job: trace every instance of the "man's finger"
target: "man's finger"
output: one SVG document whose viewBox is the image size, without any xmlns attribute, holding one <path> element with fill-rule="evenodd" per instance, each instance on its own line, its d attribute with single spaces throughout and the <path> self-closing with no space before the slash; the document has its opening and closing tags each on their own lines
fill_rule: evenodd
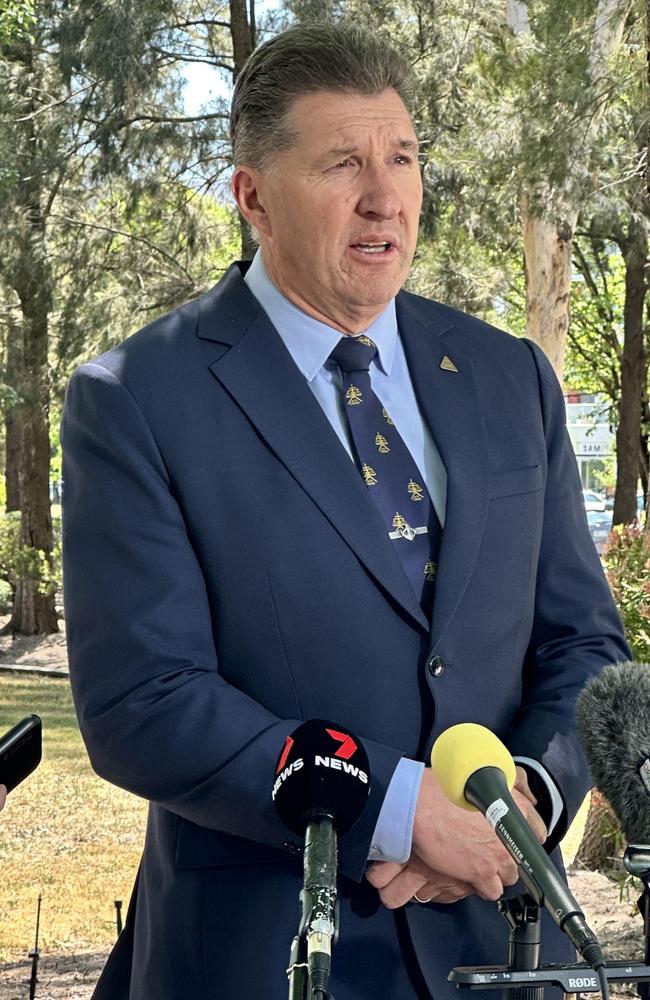
<svg viewBox="0 0 650 1000">
<path fill-rule="evenodd" d="M 473 890 L 472 886 L 468 884 L 457 880 L 441 878 L 427 883 L 418 891 L 417 895 L 420 899 L 424 900 L 428 899 L 434 903 L 449 904 L 458 901 L 472 894 Z"/>
<path fill-rule="evenodd" d="M 528 798 L 525 797 L 513 786 L 513 798 L 521 811 L 539 843 L 543 844 L 546 841 L 548 834 L 546 827 L 541 817 Z"/>
<path fill-rule="evenodd" d="M 510 885 L 515 883 L 510 881 L 502 881 L 499 876 L 495 875 L 473 884 L 473 889 L 481 898 L 491 901 L 497 901 L 503 895 L 504 885 Z"/>
<path fill-rule="evenodd" d="M 513 789 L 517 790 L 535 806 L 537 805 L 537 800 L 529 786 L 527 771 L 521 766 L 517 764 L 516 771 L 516 777 Z"/>
<path fill-rule="evenodd" d="M 392 881 L 405 867 L 407 863 L 385 862 L 375 862 L 369 866 L 366 872 L 366 878 L 376 889 L 382 889 Z"/>
<path fill-rule="evenodd" d="M 424 900 L 427 895 L 421 893 L 422 887 L 426 884 L 427 876 L 414 867 L 407 865 L 394 879 L 379 892 L 382 903 L 389 909 L 396 909 L 411 901 L 416 893 Z"/>
</svg>

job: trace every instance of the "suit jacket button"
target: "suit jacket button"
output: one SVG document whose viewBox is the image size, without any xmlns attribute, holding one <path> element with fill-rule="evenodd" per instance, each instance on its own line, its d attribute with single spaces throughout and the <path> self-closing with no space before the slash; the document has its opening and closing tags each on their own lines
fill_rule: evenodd
<svg viewBox="0 0 650 1000">
<path fill-rule="evenodd" d="M 427 665 L 429 673 L 433 677 L 440 677 L 444 672 L 445 666 L 442 660 L 439 656 L 432 656 L 429 660 Z"/>
</svg>

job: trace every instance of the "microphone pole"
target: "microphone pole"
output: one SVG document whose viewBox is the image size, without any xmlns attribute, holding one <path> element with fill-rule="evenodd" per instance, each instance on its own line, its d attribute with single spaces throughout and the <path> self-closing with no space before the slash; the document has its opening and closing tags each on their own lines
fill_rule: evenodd
<svg viewBox="0 0 650 1000">
<path fill-rule="evenodd" d="M 650 964 L 650 847 L 642 845 L 628 845 L 624 855 L 624 865 L 628 873 L 640 879 L 643 883 L 644 889 L 636 903 L 643 919 L 645 948 L 644 961 L 646 965 Z M 639 982 L 638 987 L 638 993 L 641 1000 L 650 1000 L 650 984 L 646 982 Z"/>
<path fill-rule="evenodd" d="M 304 891 L 300 892 L 300 902 L 302 910 L 300 927 L 298 933 L 293 939 L 290 954 L 289 965 L 287 972 L 289 979 L 289 991 L 288 1000 L 307 1000 L 308 977 L 306 929 L 304 918 L 305 910 Z"/>
<path fill-rule="evenodd" d="M 299 932 L 292 942 L 288 972 L 289 982 L 289 1000 L 333 1000 L 328 992 L 332 950 L 338 935 L 337 875 L 337 838 L 349 830 L 361 813 L 368 798 L 370 783 L 367 753 L 358 739 L 335 724 L 319 720 L 312 720 L 304 723 L 287 738 L 278 760 L 272 795 L 280 819 L 293 833 L 305 837 L 303 889 L 300 894 L 301 916 Z"/>
</svg>

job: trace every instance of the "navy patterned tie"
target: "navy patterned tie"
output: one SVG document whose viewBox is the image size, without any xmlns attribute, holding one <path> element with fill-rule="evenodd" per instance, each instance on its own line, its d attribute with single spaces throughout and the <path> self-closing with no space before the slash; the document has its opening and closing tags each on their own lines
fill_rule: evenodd
<svg viewBox="0 0 650 1000">
<path fill-rule="evenodd" d="M 362 336 L 343 336 L 329 357 L 341 369 L 345 408 L 355 453 L 355 459 L 366 484 L 384 519 L 388 535 L 396 549 L 415 592 L 425 610 L 431 610 L 441 532 L 441 526 L 417 465 L 386 410 L 371 388 L 369 367 L 378 350 L 370 337 Z"/>
</svg>

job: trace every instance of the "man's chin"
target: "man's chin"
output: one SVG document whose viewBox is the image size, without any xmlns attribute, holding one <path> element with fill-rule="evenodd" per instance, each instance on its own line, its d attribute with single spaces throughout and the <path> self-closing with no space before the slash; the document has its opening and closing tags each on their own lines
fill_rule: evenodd
<svg viewBox="0 0 650 1000">
<path fill-rule="evenodd" d="M 393 279 L 389 282 L 369 281 L 364 284 L 351 288 L 347 298 L 347 302 L 351 308 L 364 309 L 376 309 L 380 312 L 396 296 L 403 284 Z"/>
</svg>

